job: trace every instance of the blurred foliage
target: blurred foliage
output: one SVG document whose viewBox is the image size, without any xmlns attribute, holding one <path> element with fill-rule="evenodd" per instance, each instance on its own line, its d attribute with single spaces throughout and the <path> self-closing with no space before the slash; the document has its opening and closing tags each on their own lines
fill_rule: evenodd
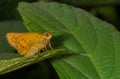
<svg viewBox="0 0 120 79">
<path fill-rule="evenodd" d="M 34 2 L 38 0 L 0 0 L 0 6 L 1 4 L 0 11 L 0 20 L 4 20 L 13 19 L 18 19 L 19 17 L 19 15 L 16 9 L 17 6 L 19 2 L 25 1 L 28 2 Z"/>
</svg>

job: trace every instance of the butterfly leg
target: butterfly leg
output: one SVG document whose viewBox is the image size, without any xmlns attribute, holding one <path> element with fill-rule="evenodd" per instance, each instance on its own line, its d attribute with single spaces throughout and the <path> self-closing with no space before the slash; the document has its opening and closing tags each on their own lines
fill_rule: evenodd
<svg viewBox="0 0 120 79">
<path fill-rule="evenodd" d="M 49 44 L 48 44 L 51 50 L 53 51 L 53 49 L 51 43 L 49 41 Z"/>
</svg>

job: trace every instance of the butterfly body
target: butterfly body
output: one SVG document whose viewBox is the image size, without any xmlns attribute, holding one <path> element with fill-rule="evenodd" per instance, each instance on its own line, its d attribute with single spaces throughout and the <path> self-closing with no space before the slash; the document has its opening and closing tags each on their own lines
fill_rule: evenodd
<svg viewBox="0 0 120 79">
<path fill-rule="evenodd" d="M 47 47 L 48 44 L 51 49 L 52 49 L 50 42 L 51 36 L 52 38 L 52 33 L 48 32 L 42 33 L 36 33 L 32 32 L 34 33 L 9 33 L 5 36 L 7 36 L 7 39 L 11 46 L 12 46 L 17 50 L 19 54 L 23 55 L 24 57 L 28 57 L 33 55 L 39 52 L 43 49 Z"/>
</svg>

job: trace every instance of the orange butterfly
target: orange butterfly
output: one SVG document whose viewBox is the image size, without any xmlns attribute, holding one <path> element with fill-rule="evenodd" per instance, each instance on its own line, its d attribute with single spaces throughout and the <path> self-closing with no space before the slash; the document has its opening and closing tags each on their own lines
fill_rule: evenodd
<svg viewBox="0 0 120 79">
<path fill-rule="evenodd" d="M 6 36 L 8 41 L 10 45 L 14 47 L 18 52 L 20 54 L 24 56 L 24 57 L 28 57 L 33 55 L 39 52 L 45 48 L 47 51 L 47 45 L 49 45 L 49 47 L 53 50 L 52 46 L 51 45 L 50 40 L 52 37 L 52 33 L 51 32 L 47 32 L 40 34 L 42 33 L 33 33 L 35 32 L 31 33 L 19 33 L 15 32 L 17 33 L 7 33 L 7 35 Z"/>
</svg>

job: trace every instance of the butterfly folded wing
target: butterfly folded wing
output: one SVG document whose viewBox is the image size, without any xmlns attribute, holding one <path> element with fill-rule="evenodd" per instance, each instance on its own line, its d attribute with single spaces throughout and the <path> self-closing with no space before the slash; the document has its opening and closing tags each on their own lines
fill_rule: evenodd
<svg viewBox="0 0 120 79">
<path fill-rule="evenodd" d="M 25 34 L 18 37 L 17 42 L 17 47 L 16 45 L 19 54 L 23 55 L 24 57 L 28 57 L 33 55 L 39 52 L 44 48 L 45 48 L 47 44 L 46 43 L 44 38 L 41 34 L 40 37 L 38 34 L 34 33 L 32 33 L 34 34 L 29 36 L 29 34 L 26 34 L 25 36 Z"/>
<path fill-rule="evenodd" d="M 50 40 L 52 36 L 52 34 L 48 32 L 46 32 L 42 34 L 40 33 L 8 33 L 7 36 L 8 41 L 10 44 L 12 46 L 16 48 L 19 54 L 23 55 L 24 57 L 28 57 L 33 55 L 39 52 L 45 48 L 46 48 L 48 44 L 50 48 L 52 48 L 50 42 Z"/>
<path fill-rule="evenodd" d="M 16 41 L 21 34 L 22 33 L 7 33 L 6 37 L 10 45 L 14 47 L 15 49 L 16 47 Z"/>
<path fill-rule="evenodd" d="M 31 46 L 23 55 L 24 57 L 28 57 L 38 53 L 41 53 L 39 52 L 43 49 L 40 44 L 35 44 Z"/>
</svg>

